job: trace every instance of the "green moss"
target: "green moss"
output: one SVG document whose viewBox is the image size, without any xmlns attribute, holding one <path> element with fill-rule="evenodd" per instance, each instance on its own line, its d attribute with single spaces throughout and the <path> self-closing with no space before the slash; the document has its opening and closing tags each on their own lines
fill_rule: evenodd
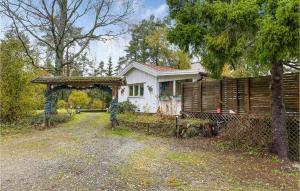
<svg viewBox="0 0 300 191">
<path fill-rule="evenodd" d="M 92 77 L 73 76 L 67 77 L 60 76 L 50 77 L 44 76 L 46 77 L 40 77 L 36 78 L 31 81 L 33 83 L 40 83 L 44 84 L 53 83 L 62 83 L 81 82 L 96 82 L 100 84 L 103 82 L 119 83 L 122 82 L 122 78 L 118 77 L 110 76 Z"/>
</svg>

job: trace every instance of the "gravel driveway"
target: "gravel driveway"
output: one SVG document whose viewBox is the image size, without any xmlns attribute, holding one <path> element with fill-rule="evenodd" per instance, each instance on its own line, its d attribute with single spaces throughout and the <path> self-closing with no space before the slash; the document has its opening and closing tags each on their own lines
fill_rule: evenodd
<svg viewBox="0 0 300 191">
<path fill-rule="evenodd" d="M 199 141 L 152 137 L 134 133 L 124 129 L 120 129 L 113 132 L 106 128 L 108 124 L 108 115 L 104 113 L 82 113 L 72 121 L 51 129 L 24 134 L 4 136 L 1 141 L 1 190 L 136 190 L 298 190 L 299 173 L 292 170 L 283 169 L 280 160 L 246 155 L 239 153 L 226 152 L 209 149 L 204 140 Z"/>
<path fill-rule="evenodd" d="M 43 131 L 39 131 L 32 134 L 21 135 L 6 137 L 2 140 L 1 151 L 1 190 L 120 190 L 125 189 L 121 180 L 116 179 L 117 176 L 115 167 L 121 164 L 125 159 L 127 155 L 144 147 L 144 144 L 133 139 L 115 136 L 106 136 L 108 130 L 103 128 L 107 123 L 107 115 L 92 113 L 89 114 L 83 113 L 80 118 L 55 128 Z"/>
</svg>

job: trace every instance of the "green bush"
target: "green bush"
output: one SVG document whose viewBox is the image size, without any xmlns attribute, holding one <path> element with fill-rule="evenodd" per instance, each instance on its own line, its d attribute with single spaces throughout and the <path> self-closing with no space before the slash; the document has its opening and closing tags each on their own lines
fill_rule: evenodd
<svg viewBox="0 0 300 191">
<path fill-rule="evenodd" d="M 32 68 L 28 63 L 27 57 L 25 55 L 24 50 L 21 43 L 18 38 L 14 37 L 10 34 L 6 34 L 5 38 L 1 41 L 0 46 L 0 74 L 1 78 L 0 89 L 0 97 L 1 101 L 0 105 L 1 121 L 6 122 L 14 122 L 28 116 L 32 114 L 32 110 L 40 108 L 43 101 L 43 87 L 39 85 L 33 84 L 29 81 L 38 75 L 38 70 Z"/>
<path fill-rule="evenodd" d="M 120 102 L 118 105 L 118 113 L 134 112 L 136 111 L 137 107 L 129 101 L 123 101 L 125 102 Z"/>
<path fill-rule="evenodd" d="M 58 101 L 57 105 L 59 109 L 64 109 L 68 108 L 68 103 L 66 101 L 62 100 L 58 100 Z"/>
<path fill-rule="evenodd" d="M 82 108 L 86 108 L 88 107 L 89 99 L 91 98 L 89 98 L 87 93 L 83 91 L 72 91 L 71 95 L 69 97 L 68 102 L 74 107 L 80 106 Z"/>
<path fill-rule="evenodd" d="M 101 100 L 93 100 L 93 101 L 90 106 L 92 110 L 93 109 L 103 109 L 104 107 L 104 102 Z"/>
</svg>

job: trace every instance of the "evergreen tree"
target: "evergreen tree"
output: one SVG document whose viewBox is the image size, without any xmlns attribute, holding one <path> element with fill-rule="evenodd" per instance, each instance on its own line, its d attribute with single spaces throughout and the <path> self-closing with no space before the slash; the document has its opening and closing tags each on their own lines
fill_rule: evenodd
<svg viewBox="0 0 300 191">
<path fill-rule="evenodd" d="M 100 62 L 97 68 L 95 68 L 94 72 L 94 76 L 103 76 L 105 74 L 104 63 L 105 62 L 101 61 Z"/>
<path fill-rule="evenodd" d="M 146 63 L 155 65 L 160 66 L 168 66 L 180 69 L 186 69 L 190 68 L 191 59 L 189 58 L 188 54 L 180 50 L 177 45 L 171 44 L 167 38 L 167 24 L 170 22 L 166 19 L 162 21 L 152 16 L 147 20 L 143 20 L 138 24 L 133 26 L 131 30 L 131 40 L 126 50 L 126 58 L 122 58 L 126 63 L 135 62 Z"/>
<path fill-rule="evenodd" d="M 114 71 L 116 75 L 117 74 L 122 70 L 122 69 L 125 64 L 126 66 L 126 62 L 127 62 L 125 57 L 119 57 L 117 65 Z"/>
<path fill-rule="evenodd" d="M 272 151 L 276 153 L 282 158 L 287 158 L 288 145 L 287 136 L 287 119 L 285 107 L 283 101 L 282 83 L 284 66 L 294 68 L 299 70 L 299 30 L 300 26 L 299 17 L 299 0 L 280 0 L 276 1 L 262 0 L 230 1 L 225 0 L 217 1 L 180 1 L 168 0 L 170 16 L 175 19 L 176 23 L 169 33 L 169 39 L 185 50 L 200 55 L 204 67 L 211 72 L 214 77 L 219 77 L 227 63 L 235 69 L 241 65 L 247 67 L 253 65 L 258 68 L 267 67 L 271 73 L 272 111 L 273 142 Z"/>
<path fill-rule="evenodd" d="M 144 63 L 148 62 L 150 63 L 152 59 L 149 59 L 153 56 L 152 53 L 153 53 L 150 49 L 146 41 L 146 37 L 153 31 L 160 26 L 161 26 L 165 25 L 161 21 L 157 19 L 156 20 L 154 16 L 151 16 L 150 19 L 146 20 L 142 20 L 139 24 L 135 25 L 131 28 L 131 40 L 129 43 L 129 45 L 126 50 L 125 50 L 127 54 L 126 56 L 130 62 L 131 61 L 132 61 Z"/>
<path fill-rule="evenodd" d="M 111 57 L 110 55 L 108 62 L 108 66 L 105 72 L 106 76 L 112 76 L 113 74 L 113 66 L 111 58 Z"/>
</svg>

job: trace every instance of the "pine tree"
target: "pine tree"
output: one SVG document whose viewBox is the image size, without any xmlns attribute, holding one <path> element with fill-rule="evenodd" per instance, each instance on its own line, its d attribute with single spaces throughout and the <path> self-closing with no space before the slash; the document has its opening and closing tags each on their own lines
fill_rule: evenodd
<svg viewBox="0 0 300 191">
<path fill-rule="evenodd" d="M 111 55 L 109 58 L 108 65 L 107 70 L 106 68 L 105 74 L 108 76 L 112 76 L 113 74 L 113 66 L 111 58 Z"/>
<path fill-rule="evenodd" d="M 127 61 L 125 57 L 119 57 L 117 65 L 114 71 L 115 73 L 116 74 L 117 74 L 121 71 L 123 67 L 126 63 Z"/>
<path fill-rule="evenodd" d="M 105 73 L 104 64 L 103 60 L 102 62 L 101 60 L 97 68 L 95 68 L 94 75 L 95 76 L 103 76 Z"/>
</svg>

